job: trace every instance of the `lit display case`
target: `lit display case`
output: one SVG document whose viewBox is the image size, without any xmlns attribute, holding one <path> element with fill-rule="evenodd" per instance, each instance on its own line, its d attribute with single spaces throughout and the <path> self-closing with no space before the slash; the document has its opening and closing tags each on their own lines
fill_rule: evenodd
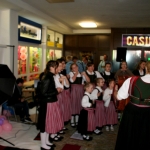
<svg viewBox="0 0 150 150">
<path fill-rule="evenodd" d="M 55 31 L 47 30 L 47 46 L 54 47 L 55 46 L 54 37 L 54 32 Z"/>
<path fill-rule="evenodd" d="M 59 33 L 55 33 L 55 46 L 58 48 L 63 48 L 63 35 Z"/>
</svg>

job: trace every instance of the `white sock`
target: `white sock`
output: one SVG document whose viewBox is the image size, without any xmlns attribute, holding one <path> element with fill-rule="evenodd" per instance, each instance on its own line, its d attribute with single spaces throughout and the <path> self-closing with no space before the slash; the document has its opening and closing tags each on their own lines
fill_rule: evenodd
<svg viewBox="0 0 150 150">
<path fill-rule="evenodd" d="M 78 123 L 79 117 L 77 114 L 75 117 L 75 122 Z"/>
<path fill-rule="evenodd" d="M 46 144 L 50 145 L 54 145 L 49 141 L 49 135 L 50 134 L 46 133 Z"/>
<path fill-rule="evenodd" d="M 74 116 L 71 116 L 71 123 L 75 123 L 75 121 Z"/>
<path fill-rule="evenodd" d="M 41 131 L 40 135 L 41 139 L 41 147 L 49 150 L 50 148 L 50 147 L 46 145 L 46 141 L 47 133 L 46 132 L 42 133 Z"/>
</svg>

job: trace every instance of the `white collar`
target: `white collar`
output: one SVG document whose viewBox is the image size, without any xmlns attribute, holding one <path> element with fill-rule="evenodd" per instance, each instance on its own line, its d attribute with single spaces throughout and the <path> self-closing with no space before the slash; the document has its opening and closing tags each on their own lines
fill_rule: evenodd
<svg viewBox="0 0 150 150">
<path fill-rule="evenodd" d="M 90 72 L 87 70 L 86 70 L 88 74 L 94 74 L 94 72 Z"/>
</svg>

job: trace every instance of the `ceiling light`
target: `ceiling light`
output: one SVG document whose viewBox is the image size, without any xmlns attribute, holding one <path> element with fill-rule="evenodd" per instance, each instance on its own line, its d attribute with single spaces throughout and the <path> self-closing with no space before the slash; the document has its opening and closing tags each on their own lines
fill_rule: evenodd
<svg viewBox="0 0 150 150">
<path fill-rule="evenodd" d="M 83 22 L 79 23 L 80 26 L 84 28 L 96 28 L 97 27 L 96 23 L 92 22 Z"/>
</svg>

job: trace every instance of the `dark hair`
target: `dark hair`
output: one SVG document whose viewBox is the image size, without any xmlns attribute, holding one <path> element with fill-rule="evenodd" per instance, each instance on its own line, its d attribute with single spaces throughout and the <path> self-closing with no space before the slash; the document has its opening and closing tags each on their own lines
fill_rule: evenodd
<svg viewBox="0 0 150 150">
<path fill-rule="evenodd" d="M 50 67 L 56 67 L 54 68 L 58 67 L 58 62 L 54 61 L 55 60 L 51 60 L 47 62 L 45 71 L 43 72 L 46 74 L 50 71 Z"/>
<path fill-rule="evenodd" d="M 39 75 L 39 79 L 41 82 L 44 76 L 44 72 L 43 72 Z"/>
<path fill-rule="evenodd" d="M 108 86 L 111 82 L 115 82 L 115 80 L 114 79 L 109 79 L 108 82 Z"/>
<path fill-rule="evenodd" d="M 90 62 L 88 63 L 87 64 L 87 68 L 92 66 L 93 65 L 95 64 L 91 62 Z"/>
<path fill-rule="evenodd" d="M 78 67 L 79 66 L 75 63 L 73 63 L 70 65 L 70 69 L 72 72 L 72 66 L 75 65 Z"/>
<path fill-rule="evenodd" d="M 140 60 L 140 61 L 137 65 L 136 69 L 139 70 L 140 69 L 140 65 L 144 62 L 146 63 L 146 61 L 144 60 Z"/>
<path fill-rule="evenodd" d="M 57 64 L 62 63 L 62 59 L 57 59 L 56 61 L 59 63 Z"/>
<path fill-rule="evenodd" d="M 63 58 L 60 58 L 63 63 L 63 60 L 66 64 L 66 60 L 62 57 Z"/>
<path fill-rule="evenodd" d="M 16 81 L 17 84 L 22 83 L 23 85 L 24 81 L 22 78 L 18 78 Z"/>
<path fill-rule="evenodd" d="M 122 63 L 124 63 L 125 61 L 127 67 L 127 62 L 124 60 L 120 62 L 120 70 L 121 68 Z"/>
<path fill-rule="evenodd" d="M 111 63 L 107 62 L 106 64 L 105 62 L 105 68 L 106 66 L 106 65 L 110 65 L 111 67 Z"/>
<path fill-rule="evenodd" d="M 76 59 L 75 60 L 79 59 L 75 56 L 74 57 L 73 55 L 72 60 Z"/>
</svg>

